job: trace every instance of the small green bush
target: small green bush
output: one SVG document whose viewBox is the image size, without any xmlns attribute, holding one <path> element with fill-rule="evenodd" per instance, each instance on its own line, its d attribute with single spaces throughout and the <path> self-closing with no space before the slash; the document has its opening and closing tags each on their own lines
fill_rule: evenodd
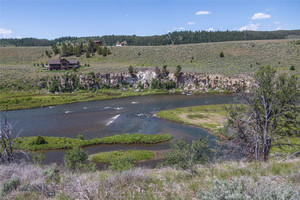
<svg viewBox="0 0 300 200">
<path fill-rule="evenodd" d="M 83 135 L 77 135 L 77 138 L 81 140 L 85 140 L 84 139 Z"/>
<path fill-rule="evenodd" d="M 88 153 L 82 149 L 78 147 L 75 148 L 66 152 L 65 155 L 64 159 L 65 163 L 65 167 L 70 169 L 73 170 L 78 169 L 82 167 L 83 167 L 84 163 L 88 158 Z"/>
<path fill-rule="evenodd" d="M 60 179 L 59 170 L 56 164 L 53 164 L 51 167 L 42 171 L 42 175 L 44 176 L 47 183 L 52 183 L 52 182 L 57 184 L 58 182 L 59 184 Z"/>
<path fill-rule="evenodd" d="M 2 184 L 1 191 L 0 190 L 1 195 L 4 195 L 12 191 L 18 189 L 16 188 L 20 185 L 20 181 L 19 178 L 15 177 L 17 178 L 10 179 L 6 181 Z"/>
<path fill-rule="evenodd" d="M 128 68 L 128 72 L 132 75 L 134 75 L 134 70 L 133 66 L 130 65 Z"/>
<path fill-rule="evenodd" d="M 294 71 L 295 69 L 294 65 L 293 64 L 290 68 L 291 71 Z"/>
<path fill-rule="evenodd" d="M 41 136 L 38 136 L 36 139 L 35 144 L 38 145 L 47 144 L 47 142 L 45 138 Z"/>
<path fill-rule="evenodd" d="M 223 51 L 221 51 L 220 56 L 221 58 L 225 56 L 224 55 Z"/>
<path fill-rule="evenodd" d="M 209 161 L 209 157 L 212 153 L 209 147 L 208 141 L 207 137 L 206 139 L 199 138 L 198 140 L 194 140 L 190 143 L 186 142 L 182 140 L 174 140 L 171 144 L 171 151 L 164 154 L 165 161 L 160 164 L 163 166 L 169 166 L 174 167 L 180 169 L 187 169 L 193 171 L 193 168 L 195 164 L 204 164 L 208 162 Z"/>
</svg>

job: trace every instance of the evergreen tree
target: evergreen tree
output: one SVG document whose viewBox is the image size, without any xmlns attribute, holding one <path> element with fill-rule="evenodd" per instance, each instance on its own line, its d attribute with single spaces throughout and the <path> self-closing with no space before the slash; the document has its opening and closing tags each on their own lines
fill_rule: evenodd
<svg viewBox="0 0 300 200">
<path fill-rule="evenodd" d="M 52 49 L 52 50 L 55 56 L 56 55 L 59 53 L 59 50 L 56 45 L 57 44 L 53 44 Z"/>
</svg>

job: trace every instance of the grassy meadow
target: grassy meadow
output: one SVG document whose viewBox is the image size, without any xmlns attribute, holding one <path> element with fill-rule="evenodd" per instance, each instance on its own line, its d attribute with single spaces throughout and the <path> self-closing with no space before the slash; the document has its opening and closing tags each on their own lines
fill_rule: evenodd
<svg viewBox="0 0 300 200">
<path fill-rule="evenodd" d="M 104 72 L 114 72 L 127 71 L 127 67 L 130 65 L 141 68 L 149 68 L 159 66 L 168 65 L 170 70 L 175 70 L 176 65 L 181 65 L 186 72 L 213 73 L 232 75 L 243 73 L 244 74 L 250 74 L 258 69 L 260 65 L 270 65 L 274 67 L 279 71 L 289 71 L 290 66 L 294 65 L 298 73 L 300 66 L 300 45 L 296 44 L 295 40 L 261 40 L 257 41 L 239 41 L 180 45 L 158 46 L 136 46 L 110 47 L 112 51 L 111 55 L 104 57 L 96 54 L 90 58 L 86 58 L 84 55 L 78 58 L 74 56 L 68 57 L 79 60 L 81 64 L 90 64 L 91 67 L 84 68 L 84 71 Z M 28 70 L 32 69 L 34 63 L 48 63 L 49 59 L 45 54 L 45 50 L 51 50 L 51 47 L 0 47 L 0 65 L 2 70 L 9 70 L 4 66 L 17 66 Z M 223 50 L 225 57 L 221 58 L 220 53 Z"/>
</svg>

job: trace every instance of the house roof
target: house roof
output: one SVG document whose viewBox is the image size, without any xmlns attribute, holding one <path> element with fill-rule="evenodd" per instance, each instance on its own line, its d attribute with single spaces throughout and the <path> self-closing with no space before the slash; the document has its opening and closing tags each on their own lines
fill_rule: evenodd
<svg viewBox="0 0 300 200">
<path fill-rule="evenodd" d="M 53 60 L 49 60 L 49 65 L 53 65 L 57 64 L 60 65 L 61 64 L 61 60 L 64 60 L 62 59 L 57 59 Z M 70 63 L 68 64 L 78 64 L 79 63 L 78 60 L 71 60 L 63 59 L 66 60 Z"/>
</svg>

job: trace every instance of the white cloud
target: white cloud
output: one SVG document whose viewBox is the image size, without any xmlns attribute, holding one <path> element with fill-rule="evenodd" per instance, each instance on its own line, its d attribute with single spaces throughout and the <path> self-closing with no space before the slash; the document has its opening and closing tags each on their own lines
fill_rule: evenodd
<svg viewBox="0 0 300 200">
<path fill-rule="evenodd" d="M 199 15 L 207 15 L 212 13 L 209 11 L 199 11 L 194 14 Z"/>
<path fill-rule="evenodd" d="M 7 38 L 5 37 L 9 37 L 12 32 L 12 31 L 8 29 L 0 28 L 0 37 Z"/>
<path fill-rule="evenodd" d="M 125 13 L 125 17 L 128 17 L 130 15 L 126 14 Z"/>
<path fill-rule="evenodd" d="M 275 22 L 273 23 L 277 25 L 281 23 L 279 21 L 275 21 L 277 22 Z"/>
<path fill-rule="evenodd" d="M 175 31 L 180 31 L 185 30 L 185 27 L 177 27 L 179 28 L 176 27 L 172 29 Z"/>
<path fill-rule="evenodd" d="M 178 30 L 185 30 L 185 28 L 183 27 L 179 27 Z"/>
<path fill-rule="evenodd" d="M 282 30 L 282 28 L 281 27 L 277 27 L 276 30 Z"/>
<path fill-rule="evenodd" d="M 212 28 L 208 28 L 207 31 L 213 31 L 215 29 L 211 27 Z"/>
<path fill-rule="evenodd" d="M 256 29 L 257 31 L 260 25 L 259 23 L 257 24 L 253 24 L 251 23 L 247 25 L 240 28 L 239 30 L 241 31 L 250 30 L 254 30 L 255 31 Z"/>
<path fill-rule="evenodd" d="M 263 13 L 255 13 L 252 17 L 251 19 L 253 20 L 262 19 L 266 19 L 271 18 L 271 15 Z"/>
<path fill-rule="evenodd" d="M 186 24 L 191 25 L 195 25 L 197 23 L 193 22 L 189 22 Z"/>
</svg>

